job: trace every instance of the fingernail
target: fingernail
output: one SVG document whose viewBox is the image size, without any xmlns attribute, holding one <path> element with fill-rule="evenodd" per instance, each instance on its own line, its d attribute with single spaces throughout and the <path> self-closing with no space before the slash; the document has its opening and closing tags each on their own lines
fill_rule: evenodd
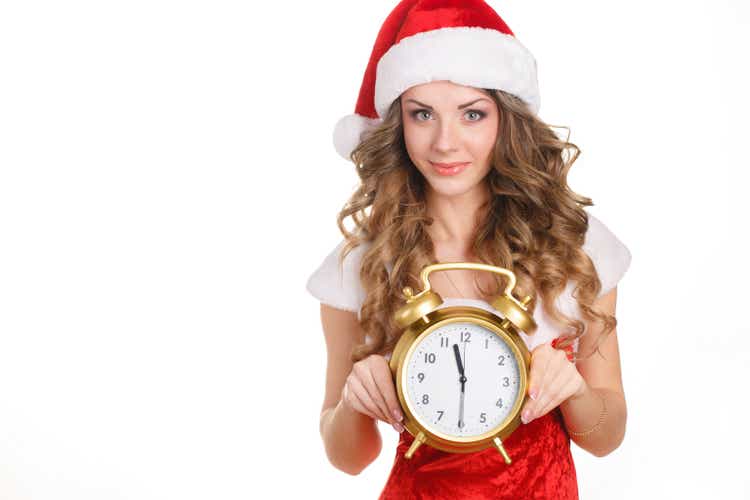
<svg viewBox="0 0 750 500">
<path fill-rule="evenodd" d="M 538 391 L 536 390 L 534 390 L 529 393 L 529 397 L 533 400 L 535 400 L 537 399 Z"/>
<path fill-rule="evenodd" d="M 530 412 L 529 410 L 525 410 L 522 414 L 521 419 L 524 424 L 527 424 L 530 420 Z"/>
<path fill-rule="evenodd" d="M 395 409 L 392 412 L 393 415 L 396 420 L 400 422 L 401 421 L 403 420 L 403 416 L 399 410 Z"/>
<path fill-rule="evenodd" d="M 394 429 L 399 433 L 403 432 L 404 428 L 398 423 L 394 423 L 393 426 Z"/>
</svg>

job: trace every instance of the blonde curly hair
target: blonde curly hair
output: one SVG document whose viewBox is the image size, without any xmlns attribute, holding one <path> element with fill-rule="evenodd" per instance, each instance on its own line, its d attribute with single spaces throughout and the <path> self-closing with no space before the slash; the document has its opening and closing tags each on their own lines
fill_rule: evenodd
<svg viewBox="0 0 750 500">
<path fill-rule="evenodd" d="M 567 173 L 581 152 L 575 144 L 559 138 L 550 126 L 531 113 L 523 102 L 513 95 L 500 90 L 483 89 L 497 104 L 501 117 L 490 173 L 485 177 L 491 196 L 479 209 L 471 251 L 481 262 L 513 270 L 518 280 L 514 293 L 519 297 L 532 295 L 531 312 L 537 305 L 539 292 L 544 313 L 572 330 L 559 339 L 557 348 L 566 348 L 586 332 L 585 323 L 562 314 L 553 304 L 571 279 L 577 283 L 573 295 L 585 320 L 604 323 L 592 353 L 596 351 L 601 340 L 617 326 L 616 318 L 595 310 L 592 305 L 601 289 L 601 283 L 591 260 L 582 248 L 588 225 L 588 216 L 583 207 L 593 205 L 591 199 L 576 194 L 567 186 Z M 403 288 L 421 289 L 419 274 L 423 267 L 436 262 L 433 243 L 426 230 L 434 221 L 426 212 L 425 179 L 412 162 L 405 147 L 400 97 L 393 102 L 381 124 L 366 134 L 350 156 L 362 182 L 337 215 L 337 224 L 346 241 L 340 256 L 340 265 L 349 252 L 365 242 L 370 244 L 361 259 L 360 279 L 366 295 L 358 321 L 370 340 L 353 348 L 351 359 L 355 362 L 375 353 L 382 355 L 392 351 L 401 333 L 393 319 L 394 311 L 404 304 Z M 481 294 L 489 299 L 505 288 L 505 277 L 494 275 L 494 286 L 487 291 L 477 282 Z M 355 226 L 351 232 L 343 224 L 350 216 Z M 389 274 L 386 264 L 393 266 Z"/>
</svg>

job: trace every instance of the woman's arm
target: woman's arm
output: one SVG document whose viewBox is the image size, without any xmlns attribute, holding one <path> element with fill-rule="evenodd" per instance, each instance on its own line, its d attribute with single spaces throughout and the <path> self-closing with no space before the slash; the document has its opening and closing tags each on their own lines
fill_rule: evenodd
<svg viewBox="0 0 750 500">
<path fill-rule="evenodd" d="M 622 382 L 620 358 L 616 330 L 609 333 L 605 339 L 600 343 L 598 352 L 583 360 L 579 360 L 576 366 L 584 381 L 581 391 L 564 401 L 560 406 L 563 417 L 572 440 L 580 447 L 599 457 L 609 454 L 619 446 L 624 439 L 627 415 L 626 405 Z M 615 315 L 617 292 L 616 287 L 594 303 L 595 308 L 610 315 Z M 579 353 L 590 353 L 596 340 L 595 336 L 585 335 L 579 339 Z"/>
<path fill-rule="evenodd" d="M 613 330 L 600 345 L 599 351 L 576 365 L 569 361 L 563 350 L 553 348 L 551 343 L 540 344 L 532 352 L 529 379 L 529 398 L 522 412 L 522 422 L 527 423 L 546 414 L 559 406 L 571 438 L 582 448 L 597 456 L 604 456 L 618 447 L 624 437 L 626 417 L 626 408 L 621 378 L 619 354 L 616 334 Z M 594 306 L 600 310 L 615 315 L 616 288 L 594 302 Z M 590 353 L 597 338 L 587 334 L 580 338 L 579 353 Z M 589 333 L 593 331 L 592 325 L 587 325 Z"/>
<path fill-rule="evenodd" d="M 320 431 L 330 463 L 340 470 L 353 475 L 358 474 L 377 458 L 382 448 L 382 439 L 375 420 L 367 415 L 353 410 L 341 400 L 342 390 L 353 365 L 350 355 L 355 344 L 364 342 L 364 335 L 355 313 L 337 309 L 321 303 L 321 320 L 325 336 L 327 349 L 327 367 L 325 396 L 320 419 Z"/>
</svg>

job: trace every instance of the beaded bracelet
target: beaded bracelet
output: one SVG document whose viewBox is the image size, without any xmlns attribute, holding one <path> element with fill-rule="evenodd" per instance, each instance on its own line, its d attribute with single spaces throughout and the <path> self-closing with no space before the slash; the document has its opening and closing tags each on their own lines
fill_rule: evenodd
<svg viewBox="0 0 750 500">
<path fill-rule="evenodd" d="M 600 427 L 607 415 L 606 401 L 604 397 L 600 395 L 600 398 L 602 402 L 602 410 L 598 422 L 590 429 L 586 431 L 580 432 L 576 432 L 568 430 L 568 433 L 573 436 L 581 437 L 589 435 Z"/>
</svg>

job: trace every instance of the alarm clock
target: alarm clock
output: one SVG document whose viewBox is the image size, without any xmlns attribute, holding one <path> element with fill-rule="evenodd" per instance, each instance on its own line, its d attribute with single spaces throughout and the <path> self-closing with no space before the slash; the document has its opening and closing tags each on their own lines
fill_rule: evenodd
<svg viewBox="0 0 750 500">
<path fill-rule="evenodd" d="M 409 286 L 402 291 L 407 303 L 395 312 L 395 323 L 404 330 L 392 353 L 389 364 L 404 414 L 403 427 L 415 438 L 404 457 L 410 459 L 422 443 L 452 453 L 468 453 L 494 446 L 509 465 L 511 460 L 503 445 L 503 440 L 519 426 L 521 409 L 527 395 L 530 354 L 518 332 L 530 334 L 536 330 L 536 324 L 527 307 L 532 298 L 528 295 L 519 301 L 512 294 L 516 281 L 515 273 L 507 269 L 479 263 L 457 262 L 432 264 L 424 267 L 419 275 L 424 289 L 415 295 Z M 502 318 L 481 308 L 466 306 L 453 306 L 437 309 L 443 302 L 439 294 L 431 290 L 429 279 L 431 272 L 461 269 L 493 272 L 508 277 L 508 283 L 503 293 L 492 300 L 491 305 L 502 314 Z"/>
</svg>

